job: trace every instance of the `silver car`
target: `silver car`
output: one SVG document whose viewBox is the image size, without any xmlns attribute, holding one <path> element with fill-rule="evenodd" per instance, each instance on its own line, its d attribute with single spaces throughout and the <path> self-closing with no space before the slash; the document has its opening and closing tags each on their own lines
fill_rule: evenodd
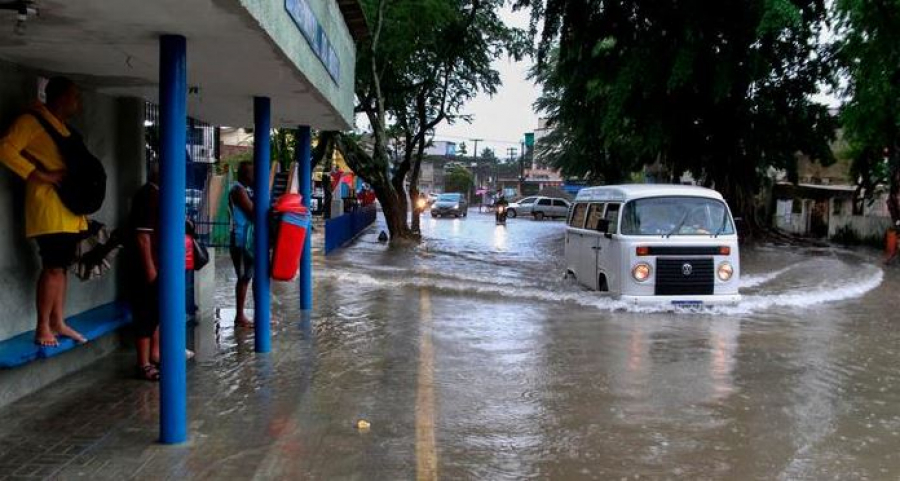
<svg viewBox="0 0 900 481">
<path fill-rule="evenodd" d="M 514 202 L 509 203 L 507 210 L 508 217 L 513 218 L 517 217 L 519 215 L 530 215 L 534 202 L 539 198 L 535 196 L 526 197 Z"/>
<path fill-rule="evenodd" d="M 559 198 L 540 197 L 536 197 L 534 202 L 531 207 L 530 212 L 535 220 L 541 220 L 545 218 L 566 218 L 568 215 L 570 204 L 567 200 Z"/>
<path fill-rule="evenodd" d="M 468 212 L 468 206 L 467 201 L 464 195 L 459 193 L 447 193 L 440 194 L 431 209 L 431 216 L 434 218 L 452 215 L 455 217 L 466 217 Z"/>
</svg>

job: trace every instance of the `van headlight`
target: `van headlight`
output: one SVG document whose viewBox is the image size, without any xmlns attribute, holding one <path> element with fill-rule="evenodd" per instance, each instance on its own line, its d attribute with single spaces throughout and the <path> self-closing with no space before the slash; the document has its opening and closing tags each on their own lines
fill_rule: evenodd
<svg viewBox="0 0 900 481">
<path fill-rule="evenodd" d="M 719 264 L 717 271 L 718 278 L 722 281 L 729 281 L 732 277 L 734 273 L 734 268 L 730 263 L 726 261 Z"/>
<path fill-rule="evenodd" d="M 638 282 L 643 282 L 650 278 L 652 271 L 652 269 L 650 265 L 646 263 L 639 263 L 633 267 L 632 271 L 632 275 L 634 279 Z"/>
</svg>

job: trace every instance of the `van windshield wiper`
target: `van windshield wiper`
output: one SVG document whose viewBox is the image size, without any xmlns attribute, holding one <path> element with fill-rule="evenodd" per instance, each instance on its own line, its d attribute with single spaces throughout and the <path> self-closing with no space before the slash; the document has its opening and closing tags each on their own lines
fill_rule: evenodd
<svg viewBox="0 0 900 481">
<path fill-rule="evenodd" d="M 721 224 L 719 228 L 712 237 L 717 238 L 725 229 L 727 225 L 728 218 L 727 211 L 723 213 L 723 219 Z"/>
<path fill-rule="evenodd" d="M 664 236 L 665 237 L 670 237 L 677 232 L 683 227 L 689 216 L 689 213 L 685 213 L 683 217 L 675 227 Z"/>
</svg>

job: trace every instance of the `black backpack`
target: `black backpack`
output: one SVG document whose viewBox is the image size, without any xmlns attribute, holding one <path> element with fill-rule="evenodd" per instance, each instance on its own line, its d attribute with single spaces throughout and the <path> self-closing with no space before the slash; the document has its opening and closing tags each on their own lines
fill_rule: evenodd
<svg viewBox="0 0 900 481">
<path fill-rule="evenodd" d="M 92 214 L 99 210 L 105 198 L 107 177 L 101 161 L 90 152 L 85 145 L 80 134 L 73 129 L 69 127 L 70 135 L 64 138 L 41 114 L 35 113 L 34 116 L 54 141 L 66 165 L 66 174 L 61 183 L 57 188 L 57 192 L 63 204 L 73 213 L 77 215 L 87 215 Z"/>
</svg>

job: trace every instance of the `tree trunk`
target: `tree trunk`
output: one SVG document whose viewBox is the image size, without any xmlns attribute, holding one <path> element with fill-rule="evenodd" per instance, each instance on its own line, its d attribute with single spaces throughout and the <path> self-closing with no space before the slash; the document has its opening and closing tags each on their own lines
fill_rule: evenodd
<svg viewBox="0 0 900 481">
<path fill-rule="evenodd" d="M 420 222 L 423 209 L 419 207 L 418 200 L 420 193 L 418 187 L 418 182 L 421 170 L 421 164 L 424 156 L 425 146 L 425 140 L 423 136 L 418 143 L 417 150 L 410 178 L 410 198 L 413 204 L 412 213 L 412 224 L 411 229 L 413 233 L 420 233 Z"/>
<path fill-rule="evenodd" d="M 392 240 L 413 238 L 408 226 L 406 204 L 405 198 L 400 197 L 388 177 L 389 160 L 385 152 L 381 149 L 376 148 L 373 155 L 369 155 L 355 141 L 336 132 L 327 132 L 328 137 L 335 142 L 335 146 L 342 154 L 345 160 L 352 170 L 372 187 L 382 207 L 384 217 Z"/>
<path fill-rule="evenodd" d="M 327 160 L 323 165 L 322 185 L 323 187 L 323 217 L 326 221 L 331 218 L 331 203 L 333 198 L 330 173 L 332 166 L 332 160 Z"/>
<path fill-rule="evenodd" d="M 714 184 L 714 188 L 722 194 L 729 206 L 736 221 L 736 225 L 742 240 L 753 239 L 770 230 L 766 221 L 758 218 L 758 204 L 757 193 L 759 184 L 753 163 L 741 161 L 725 164 L 735 166 L 727 171 L 717 172 L 710 177 Z M 742 168 L 742 166 L 749 166 L 749 168 Z"/>
</svg>

